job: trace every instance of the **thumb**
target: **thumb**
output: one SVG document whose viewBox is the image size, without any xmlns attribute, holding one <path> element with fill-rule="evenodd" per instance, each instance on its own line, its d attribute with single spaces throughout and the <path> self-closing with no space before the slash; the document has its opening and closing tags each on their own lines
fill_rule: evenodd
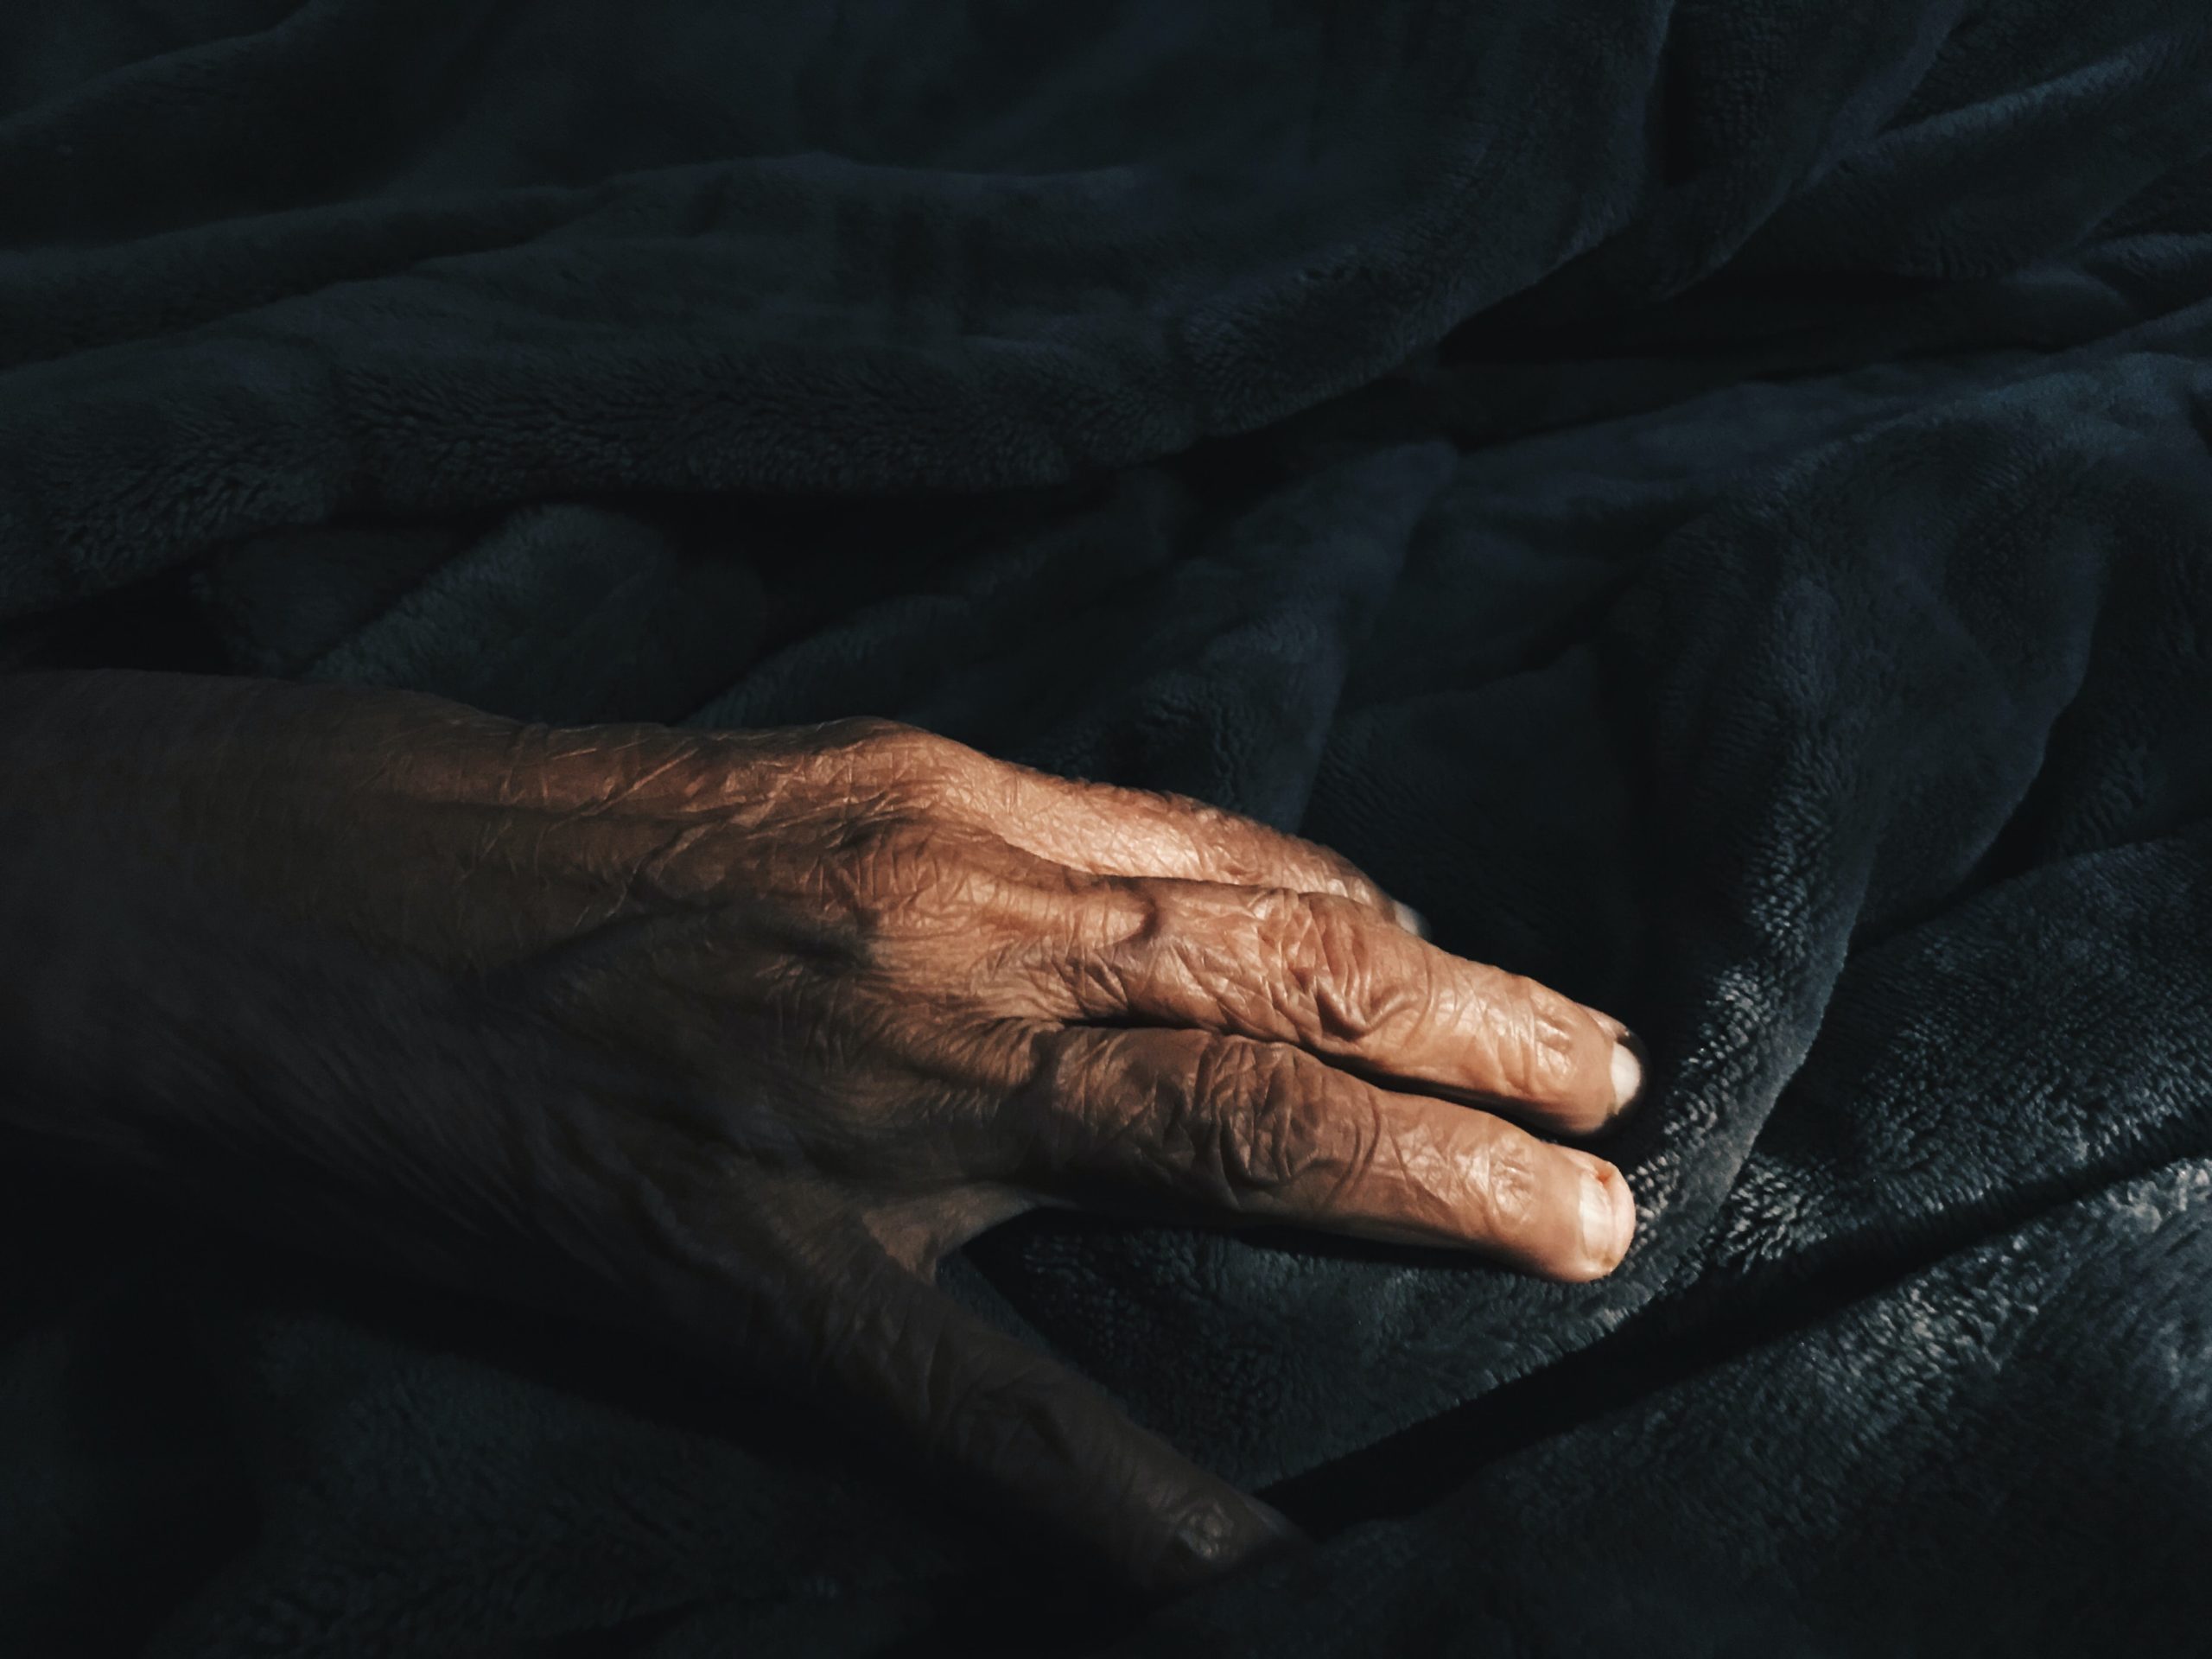
<svg viewBox="0 0 2212 1659">
<path fill-rule="evenodd" d="M 849 1281 L 836 1339 L 819 1356 L 840 1389 L 865 1408 L 931 1472 L 948 1478 L 963 1495 L 1018 1522 L 1040 1527 L 1139 1591 L 1158 1594 L 1198 1583 L 1306 1541 L 1287 1518 L 1191 1462 L 1159 1437 L 1134 1425 L 1103 1393 L 1064 1366 L 1010 1338 L 887 1258 Z"/>
</svg>

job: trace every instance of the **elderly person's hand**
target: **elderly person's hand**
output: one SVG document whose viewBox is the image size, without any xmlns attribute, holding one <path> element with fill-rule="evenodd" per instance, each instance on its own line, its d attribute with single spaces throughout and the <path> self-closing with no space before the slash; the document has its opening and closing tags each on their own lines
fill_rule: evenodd
<svg viewBox="0 0 2212 1659">
<path fill-rule="evenodd" d="M 1219 1571 L 1278 1542 L 1281 1521 L 1128 1421 L 1096 1389 L 962 1310 L 931 1285 L 937 1262 L 982 1229 L 1040 1204 L 1232 1224 L 1271 1222 L 1469 1251 L 1560 1281 L 1605 1274 L 1628 1248 L 1635 1209 L 1614 1167 L 1543 1137 L 1596 1130 L 1636 1094 L 1639 1073 L 1620 1024 L 1527 979 L 1434 949 L 1370 880 L 1324 849 L 1192 801 L 1056 779 L 880 721 L 741 734 L 518 725 L 429 698 L 165 676 L 18 677 L 6 691 L 16 800 L 10 912 L 16 930 L 73 938 L 70 912 L 130 859 L 251 926 L 333 934 L 431 993 L 330 995 L 254 1021 L 167 943 L 79 949 L 73 970 L 0 988 L 49 1104 L 17 1106 L 24 1127 L 86 1145 L 134 1143 L 143 1164 L 236 1163 L 260 1184 L 220 1183 L 239 1217 L 295 1235 L 316 1208 L 353 1249 L 423 1271 L 591 1310 L 617 1306 L 756 1378 L 832 1394 L 956 1484 L 1049 1525 L 1136 1584 L 1162 1588 Z M 569 1060 L 539 1086 L 470 1056 L 465 1006 L 513 1052 L 517 1029 Z M 133 1034 L 220 1053 L 207 1065 L 129 1058 Z M 132 1003 L 169 1011 L 158 1039 Z"/>
</svg>

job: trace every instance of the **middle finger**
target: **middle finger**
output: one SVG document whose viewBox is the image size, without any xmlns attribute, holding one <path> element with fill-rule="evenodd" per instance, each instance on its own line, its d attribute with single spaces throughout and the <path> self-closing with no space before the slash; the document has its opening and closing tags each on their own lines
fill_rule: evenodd
<svg viewBox="0 0 2212 1659">
<path fill-rule="evenodd" d="M 1640 1092 L 1643 1069 L 1620 1024 L 1529 978 L 1451 955 L 1348 899 L 1327 894 L 1169 879 L 1108 877 L 1074 895 L 1080 923 L 1031 960 L 1059 1018 L 1192 1027 L 1294 1046 L 1382 1078 L 1499 1106 L 1567 1134 L 1601 1128 Z"/>
</svg>

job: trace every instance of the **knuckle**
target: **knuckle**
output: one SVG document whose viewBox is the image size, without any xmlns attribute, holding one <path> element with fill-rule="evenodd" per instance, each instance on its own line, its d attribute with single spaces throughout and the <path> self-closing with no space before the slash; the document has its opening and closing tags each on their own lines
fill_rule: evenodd
<svg viewBox="0 0 2212 1659">
<path fill-rule="evenodd" d="M 847 861 L 866 868 L 894 867 L 914 860 L 925 848 L 928 838 L 922 827 L 902 812 L 880 810 L 855 812 L 839 820 L 831 840 L 835 851 Z"/>
<path fill-rule="evenodd" d="M 1508 979 L 1491 1012 L 1499 1069 L 1508 1087 L 1517 1096 L 1529 1097 L 1546 1093 L 1548 1052 L 1542 1039 L 1532 982 L 1516 976 Z"/>
<path fill-rule="evenodd" d="M 877 721 L 859 744 L 869 763 L 887 777 L 912 786 L 930 787 L 944 782 L 959 757 L 967 753 L 960 745 L 930 731 L 890 721 Z"/>
<path fill-rule="evenodd" d="M 818 1289 L 783 1311 L 788 1331 L 784 1345 L 797 1357 L 806 1377 L 813 1384 L 849 1389 L 863 1377 L 888 1370 L 898 1335 L 884 1308 L 862 1292 L 839 1294 Z"/>
<path fill-rule="evenodd" d="M 1003 908 L 1011 890 L 1001 870 L 982 855 L 975 838 L 957 827 L 895 808 L 850 815 L 840 821 L 824 849 L 823 866 L 830 885 L 846 908 L 873 931 L 894 931 L 911 924 L 937 936 L 953 925 L 981 924 Z"/>
<path fill-rule="evenodd" d="M 1239 885 L 1258 884 L 1267 875 L 1256 854 L 1250 821 L 1211 804 L 1185 797 L 1161 796 L 1168 810 L 1182 815 L 1190 835 L 1206 848 L 1223 880 Z"/>
<path fill-rule="evenodd" d="M 924 1430 L 938 1455 L 951 1463 L 1001 1473 L 1039 1462 L 1045 1449 L 1065 1442 L 1071 1402 L 1066 1385 L 1042 1357 L 986 1368 L 969 1363 L 949 1340 L 939 1339 L 928 1356 L 922 1405 Z"/>
<path fill-rule="evenodd" d="M 1219 831 L 1244 821 L 1219 806 L 1192 796 L 1169 791 L 1135 787 L 1127 791 L 1131 799 L 1142 803 L 1156 812 L 1180 817 L 1199 832 Z"/>
<path fill-rule="evenodd" d="M 1283 966 L 1277 980 L 1282 1013 L 1302 1039 L 1320 1046 L 1361 1047 L 1418 1024 L 1433 1004 L 1436 988 L 1424 962 L 1378 950 L 1372 925 L 1351 901 L 1334 896 L 1285 892 L 1273 896 L 1274 955 Z"/>
<path fill-rule="evenodd" d="M 1494 1136 L 1468 1164 L 1470 1192 L 1494 1236 L 1503 1238 L 1522 1238 L 1538 1230 L 1541 1217 L 1541 1183 L 1534 1144 L 1516 1136 Z"/>
<path fill-rule="evenodd" d="M 950 739 L 922 728 L 878 716 L 855 716 L 829 721 L 803 730 L 809 762 L 808 775 L 814 785 L 835 797 L 855 804 L 934 805 L 977 760 L 975 752 Z"/>
<path fill-rule="evenodd" d="M 1297 870 L 1317 894 L 1350 906 L 1361 912 L 1371 914 L 1381 891 L 1351 861 L 1331 849 L 1301 837 L 1270 830 L 1280 856 L 1288 868 Z"/>
<path fill-rule="evenodd" d="M 855 751 L 871 753 L 889 753 L 932 740 L 933 734 L 916 727 L 883 716 L 855 715 L 822 722 L 810 728 L 817 748 Z"/>
<path fill-rule="evenodd" d="M 1095 943 L 1107 951 L 1136 950 L 1160 944 L 1174 924 L 1170 891 L 1150 878 L 1111 874 L 1094 879 L 1088 886 L 1093 902 L 1084 911 L 1086 918 L 1094 918 L 1103 936 Z"/>
<path fill-rule="evenodd" d="M 925 1416 L 918 1425 L 925 1463 L 1028 1505 L 1096 1500 L 1129 1488 L 1135 1477 L 1127 1427 L 1077 1376 L 1041 1355 L 972 1351 L 965 1343 L 944 1343 L 933 1355 L 923 1385 Z"/>
<path fill-rule="evenodd" d="M 925 830 L 903 815 L 896 812 L 861 811 L 839 818 L 823 847 L 822 866 L 829 883 L 847 908 L 866 925 L 879 925 L 893 920 L 936 884 L 942 859 Z"/>
<path fill-rule="evenodd" d="M 1521 987 L 1527 1012 L 1524 1068 L 1526 1090 L 1533 1096 L 1554 1097 L 1567 1090 L 1574 1080 L 1577 1051 L 1576 1020 L 1556 995 L 1532 981 L 1522 981 Z"/>
<path fill-rule="evenodd" d="M 1254 931 L 1278 1013 L 1302 1041 L 1329 1035 L 1335 1020 L 1348 1015 L 1359 996 L 1347 981 L 1357 977 L 1357 967 L 1325 925 L 1306 896 L 1287 889 L 1269 888 L 1257 891 L 1249 901 Z"/>
<path fill-rule="evenodd" d="M 1378 1167 L 1386 1162 L 1402 1171 L 1421 1160 L 1421 1152 L 1394 1135 L 1378 1100 L 1363 1090 L 1329 1109 L 1325 1132 L 1317 1129 L 1315 1165 L 1326 1181 L 1325 1208 L 1332 1211 L 1357 1210 Z"/>
<path fill-rule="evenodd" d="M 933 1451 L 957 1457 L 968 1431 L 977 1391 L 978 1377 L 961 1362 L 957 1348 L 940 1332 L 902 1333 L 910 1350 L 899 1370 L 911 1379 L 912 1394 L 904 1411 Z"/>
<path fill-rule="evenodd" d="M 1010 1094 L 1001 1118 L 1015 1140 L 1024 1163 L 1045 1174 L 1065 1174 L 1097 1158 L 1118 1136 L 1117 1127 L 1109 1120 L 1104 1108 L 1120 1091 L 1101 1088 L 1100 1065 L 1086 1033 L 1076 1027 L 1062 1027 L 1037 1036 L 1029 1046 L 1029 1078 Z"/>
<path fill-rule="evenodd" d="M 1282 1191 L 1313 1173 L 1320 1157 L 1299 1059 L 1293 1051 L 1243 1040 L 1221 1039 L 1202 1045 L 1180 1086 L 1168 1092 L 1165 1106 L 1175 1123 L 1173 1138 L 1188 1151 L 1193 1174 L 1227 1203 Z"/>
</svg>

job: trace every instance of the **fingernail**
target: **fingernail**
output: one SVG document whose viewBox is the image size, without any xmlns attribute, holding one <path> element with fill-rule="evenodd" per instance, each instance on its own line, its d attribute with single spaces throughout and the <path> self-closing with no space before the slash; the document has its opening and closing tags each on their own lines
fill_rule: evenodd
<svg viewBox="0 0 2212 1659">
<path fill-rule="evenodd" d="M 1209 1503 L 1198 1506 L 1177 1529 L 1161 1566 L 1169 1580 L 1188 1581 L 1209 1577 L 1235 1567 L 1255 1546 L 1240 1518 L 1218 1503 Z"/>
<path fill-rule="evenodd" d="M 1397 920 L 1402 928 L 1425 940 L 1431 937 L 1429 925 L 1426 918 L 1418 911 L 1401 901 L 1392 900 Z"/>
<path fill-rule="evenodd" d="M 1618 1110 L 1629 1105 L 1640 1091 L 1643 1077 L 1643 1066 L 1629 1039 L 1617 1041 L 1611 1059 L 1611 1072 L 1614 1092 L 1614 1109 Z"/>
<path fill-rule="evenodd" d="M 1593 1173 L 1584 1177 L 1580 1202 L 1581 1242 L 1586 1256 L 1595 1264 L 1610 1270 L 1625 1253 L 1633 1224 L 1632 1201 L 1629 1204 L 1624 1223 L 1620 1202 L 1609 1184 Z"/>
<path fill-rule="evenodd" d="M 1239 1492 L 1225 1502 L 1205 1503 L 1185 1519 L 1174 1535 L 1170 1549 L 1154 1572 L 1167 1583 L 1183 1585 L 1194 1584 L 1279 1556 L 1311 1543 L 1311 1540 L 1278 1510 L 1259 1500 Z"/>
</svg>

